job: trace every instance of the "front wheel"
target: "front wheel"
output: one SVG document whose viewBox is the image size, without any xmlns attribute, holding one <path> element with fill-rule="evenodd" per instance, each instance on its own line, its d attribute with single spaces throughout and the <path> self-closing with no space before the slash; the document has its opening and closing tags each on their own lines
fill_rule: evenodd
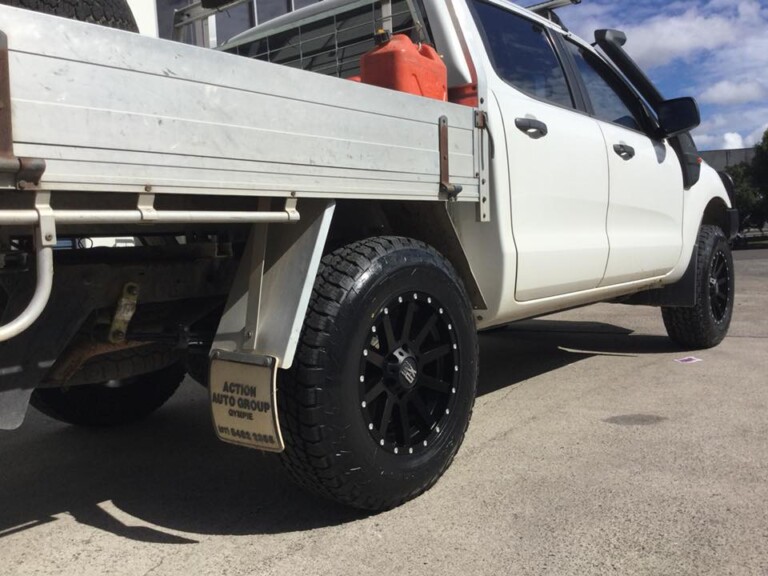
<svg viewBox="0 0 768 576">
<path fill-rule="evenodd" d="M 662 316 L 668 334 L 671 339 L 686 348 L 699 349 L 714 347 L 722 341 L 728 330 L 732 316 L 735 290 L 733 261 L 727 239 L 719 227 L 710 225 L 703 225 L 700 229 L 697 241 L 696 284 L 696 304 L 692 307 L 662 307 Z"/>
<path fill-rule="evenodd" d="M 464 437 L 474 402 L 478 365 L 478 340 L 466 291 L 451 264 L 434 249 L 418 241 L 396 237 L 381 237 L 353 243 L 325 257 L 318 275 L 293 368 L 280 376 L 278 403 L 286 449 L 281 458 L 292 477 L 304 487 L 348 505 L 369 510 L 389 509 L 415 497 L 430 488 L 449 466 Z"/>
</svg>

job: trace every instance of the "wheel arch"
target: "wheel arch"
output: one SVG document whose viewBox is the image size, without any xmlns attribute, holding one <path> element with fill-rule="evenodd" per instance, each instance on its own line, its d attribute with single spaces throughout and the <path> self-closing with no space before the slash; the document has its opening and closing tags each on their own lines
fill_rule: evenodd
<svg viewBox="0 0 768 576">
<path fill-rule="evenodd" d="M 448 212 L 447 202 L 391 201 L 352 201 L 337 201 L 336 210 L 324 251 L 328 253 L 349 243 L 375 236 L 386 235 L 401 236 L 425 242 L 433 247 L 452 263 L 464 284 L 474 309 L 486 309 L 487 305 L 464 249 L 461 240 Z"/>
<path fill-rule="evenodd" d="M 727 235 L 729 235 L 730 229 L 730 225 L 728 213 L 728 207 L 722 198 L 718 197 L 712 197 L 703 212 L 700 225 L 713 225 L 717 226 Z"/>
<path fill-rule="evenodd" d="M 702 225 L 712 224 L 721 227 L 726 237 L 730 237 L 736 211 L 732 210 L 731 200 L 724 184 L 717 172 L 707 165 L 703 163 L 699 182 L 684 192 L 684 211 L 682 235 L 682 248 L 680 260 L 676 266 L 667 277 L 667 284 L 676 282 L 683 276 L 691 260 L 695 255 L 695 247 L 699 231 Z M 735 217 L 736 228 L 739 226 Z"/>
<path fill-rule="evenodd" d="M 436 250 L 450 262 L 464 285 L 473 309 L 486 309 L 486 304 L 447 209 L 447 203 L 430 202 L 342 201 L 329 202 L 316 199 L 301 199 L 297 205 L 302 219 L 293 225 L 254 225 L 217 330 L 212 349 L 232 352 L 241 350 L 278 359 L 280 368 L 287 369 L 292 366 L 298 343 L 301 327 L 305 321 L 311 292 L 314 286 L 322 257 L 346 245 L 376 236 L 398 236 L 424 242 Z"/>
</svg>

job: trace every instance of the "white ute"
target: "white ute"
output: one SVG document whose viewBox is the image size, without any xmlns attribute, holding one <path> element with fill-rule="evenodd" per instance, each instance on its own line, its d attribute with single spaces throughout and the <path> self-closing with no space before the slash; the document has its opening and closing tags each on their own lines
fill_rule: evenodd
<svg viewBox="0 0 768 576">
<path fill-rule="evenodd" d="M 735 279 L 728 241 L 737 229 L 726 180 L 701 161 L 689 132 L 700 120 L 693 98 L 665 99 L 623 50 L 622 32 L 597 30 L 594 47 L 569 33 L 553 11 L 567 0 L 523 8 L 505 0 L 326 0 L 243 33 L 216 51 L 0 5 L 0 428 L 18 428 L 30 403 L 54 418 L 82 426 L 112 425 L 141 419 L 164 404 L 187 373 L 209 388 L 216 435 L 225 441 L 279 453 L 289 472 L 302 486 L 346 504 L 367 509 L 389 509 L 428 490 L 446 469 L 460 446 L 472 412 L 478 371 L 478 330 L 600 301 L 660 306 L 669 336 L 686 349 L 716 346 L 729 330 Z M 91 248 L 93 238 L 117 236 L 135 238 L 135 246 Z"/>
</svg>

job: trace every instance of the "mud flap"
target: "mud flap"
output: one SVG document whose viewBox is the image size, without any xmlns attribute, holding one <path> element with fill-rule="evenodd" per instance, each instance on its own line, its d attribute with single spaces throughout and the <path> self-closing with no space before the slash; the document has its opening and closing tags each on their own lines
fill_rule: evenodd
<svg viewBox="0 0 768 576">
<path fill-rule="evenodd" d="M 13 430 L 19 428 L 23 422 L 27 411 L 30 399 L 32 393 L 32 389 L 15 389 L 1 392 L 0 393 L 0 430 Z"/>
<path fill-rule="evenodd" d="M 218 438 L 226 442 L 270 452 L 283 452 L 284 444 L 280 430 L 276 402 L 276 386 L 277 364 L 273 357 L 230 352 L 215 350 L 211 358 L 209 390 L 214 427 Z"/>
</svg>

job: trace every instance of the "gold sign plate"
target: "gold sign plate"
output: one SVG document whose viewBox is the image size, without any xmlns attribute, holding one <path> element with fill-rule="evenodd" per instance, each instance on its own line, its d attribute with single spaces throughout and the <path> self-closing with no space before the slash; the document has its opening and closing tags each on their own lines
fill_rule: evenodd
<svg viewBox="0 0 768 576">
<path fill-rule="evenodd" d="M 272 452 L 282 452 L 284 448 L 276 407 L 276 362 L 271 357 L 249 357 L 239 354 L 230 354 L 216 351 L 211 359 L 209 387 L 211 406 L 214 426 L 217 436 L 225 442 Z"/>
</svg>

